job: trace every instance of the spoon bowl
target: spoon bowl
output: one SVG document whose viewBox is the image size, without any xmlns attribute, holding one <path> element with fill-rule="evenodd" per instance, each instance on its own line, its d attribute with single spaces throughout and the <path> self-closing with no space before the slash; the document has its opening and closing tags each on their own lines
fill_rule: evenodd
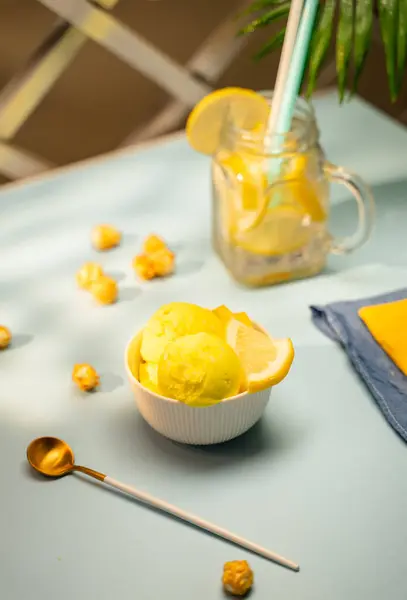
<svg viewBox="0 0 407 600">
<path fill-rule="evenodd" d="M 32 468 L 44 475 L 50 477 L 60 477 L 69 473 L 74 469 L 74 456 L 72 450 L 64 441 L 51 437 L 44 437 L 33 440 L 27 448 L 27 459 Z"/>
</svg>

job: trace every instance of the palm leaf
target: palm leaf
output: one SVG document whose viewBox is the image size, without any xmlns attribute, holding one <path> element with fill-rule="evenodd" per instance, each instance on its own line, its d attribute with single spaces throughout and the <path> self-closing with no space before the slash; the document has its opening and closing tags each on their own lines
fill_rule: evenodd
<svg viewBox="0 0 407 600">
<path fill-rule="evenodd" d="M 366 57 L 370 48 L 372 35 L 373 17 L 373 0 L 357 0 L 355 10 L 355 26 L 354 49 L 354 63 L 355 71 L 352 92 L 356 92 L 359 79 L 365 63 Z"/>
<path fill-rule="evenodd" d="M 402 85 L 407 63 L 407 0 L 320 0 L 320 14 L 316 23 L 309 49 L 306 68 L 303 75 L 308 72 L 307 96 L 312 95 L 332 38 L 334 18 L 337 3 L 339 7 L 339 21 L 336 34 L 336 63 L 339 95 L 341 103 L 344 98 L 351 56 L 353 56 L 355 70 L 352 85 L 352 93 L 356 91 L 371 44 L 374 7 L 378 5 L 381 34 L 385 51 L 386 64 L 391 100 L 396 101 Z M 253 0 L 252 4 L 244 10 L 243 14 L 261 13 L 259 17 L 240 30 L 240 35 L 246 35 L 265 27 L 274 21 L 286 17 L 289 12 L 291 0 Z M 262 46 L 254 57 L 257 61 L 280 47 L 284 39 L 285 29 L 282 29 Z"/>
<path fill-rule="evenodd" d="M 383 42 L 385 51 L 386 67 L 388 77 L 391 99 L 393 102 L 397 99 L 398 91 L 396 72 L 396 50 L 397 52 L 396 42 L 398 18 L 398 0 L 378 0 L 381 32 Z"/>
<path fill-rule="evenodd" d="M 236 18 L 240 18 L 260 11 L 268 9 L 276 5 L 281 4 L 285 0 L 256 0 L 248 7 L 239 12 L 236 16 Z"/>
<path fill-rule="evenodd" d="M 322 5 L 318 4 L 315 15 L 314 22 L 313 34 L 312 34 L 310 43 L 308 44 L 308 48 L 306 58 L 304 62 L 304 66 L 299 90 L 302 90 L 304 86 L 304 83 L 307 77 L 307 73 L 309 73 L 309 69 L 312 56 L 312 38 L 317 29 L 317 25 L 319 22 L 321 11 L 321 6 Z"/>
<path fill-rule="evenodd" d="M 268 54 L 273 51 L 282 46 L 285 35 L 286 29 L 285 27 L 280 31 L 262 46 L 259 51 L 255 54 L 253 58 L 257 61 L 261 59 Z"/>
<path fill-rule="evenodd" d="M 339 19 L 336 43 L 336 66 L 338 82 L 339 99 L 341 103 L 343 102 L 350 58 L 353 40 L 354 22 L 354 11 L 353 0 L 340 0 L 339 9 Z"/>
<path fill-rule="evenodd" d="M 327 0 L 320 16 L 316 22 L 317 24 L 313 34 L 310 46 L 310 54 L 308 70 L 308 77 L 307 96 L 310 97 L 314 91 L 318 75 L 329 46 L 332 35 L 334 14 L 336 6 L 336 0 Z"/>
<path fill-rule="evenodd" d="M 282 4 L 280 4 L 275 8 L 267 12 L 244 27 L 238 32 L 238 35 L 246 35 L 252 33 L 258 29 L 264 27 L 268 25 L 274 21 L 288 15 L 290 7 L 290 2 L 285 2 Z"/>
<path fill-rule="evenodd" d="M 406 66 L 407 54 L 407 0 L 399 0 L 398 28 L 397 45 L 397 61 L 398 83 L 398 92 L 400 91 L 403 81 Z"/>
</svg>

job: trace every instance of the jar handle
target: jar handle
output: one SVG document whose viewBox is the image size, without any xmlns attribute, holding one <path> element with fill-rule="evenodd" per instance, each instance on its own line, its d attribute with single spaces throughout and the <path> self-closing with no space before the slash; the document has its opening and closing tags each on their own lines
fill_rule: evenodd
<svg viewBox="0 0 407 600">
<path fill-rule="evenodd" d="M 373 195 L 368 185 L 357 175 L 352 173 L 341 167 L 325 162 L 323 167 L 324 173 L 328 181 L 345 185 L 351 192 L 357 202 L 358 212 L 358 225 L 355 232 L 349 237 L 339 240 L 333 240 L 330 251 L 335 254 L 345 254 L 351 252 L 365 243 L 370 236 L 373 226 L 375 209 Z"/>
</svg>

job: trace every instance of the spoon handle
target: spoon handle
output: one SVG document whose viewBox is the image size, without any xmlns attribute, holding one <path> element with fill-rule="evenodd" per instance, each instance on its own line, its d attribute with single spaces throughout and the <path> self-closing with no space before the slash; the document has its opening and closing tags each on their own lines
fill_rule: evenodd
<svg viewBox="0 0 407 600">
<path fill-rule="evenodd" d="M 80 472 L 96 479 L 102 482 L 106 479 L 106 475 L 89 468 L 78 465 L 74 465 L 74 471 Z"/>
<path fill-rule="evenodd" d="M 136 489 L 106 476 L 102 482 L 129 495 L 148 505 L 174 516 L 199 528 L 207 531 L 234 544 L 281 565 L 295 571 L 299 571 L 299 565 L 269 550 L 258 545 L 214 524 L 194 515 L 188 513 L 179 508 L 164 501 L 154 497 L 147 493 Z"/>
</svg>

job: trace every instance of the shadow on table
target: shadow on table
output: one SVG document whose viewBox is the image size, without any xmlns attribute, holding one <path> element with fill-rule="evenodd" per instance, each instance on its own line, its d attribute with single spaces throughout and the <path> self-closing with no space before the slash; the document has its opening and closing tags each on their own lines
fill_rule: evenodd
<svg viewBox="0 0 407 600">
<path fill-rule="evenodd" d="M 181 276 L 185 276 L 189 275 L 194 274 L 202 270 L 205 265 L 206 259 L 208 257 L 191 257 L 190 259 L 186 258 L 178 261 L 176 269 L 176 275 Z"/>
<path fill-rule="evenodd" d="M 282 417 L 274 419 L 269 419 L 265 416 L 246 433 L 228 442 L 207 446 L 191 446 L 171 441 L 153 430 L 144 420 L 135 408 L 131 406 L 120 412 L 114 424 L 114 431 L 117 438 L 111 445 L 121 452 L 120 448 L 126 448 L 126 454 L 138 456 L 141 447 L 145 455 L 155 462 L 160 462 L 166 466 L 175 466 L 186 472 L 199 470 L 206 471 L 228 467 L 241 469 L 243 463 L 261 455 L 266 456 L 271 461 L 294 450 L 303 440 L 304 432 L 298 431 L 298 426 L 290 425 L 290 419 Z"/>
<path fill-rule="evenodd" d="M 134 300 L 142 294 L 142 290 L 140 288 L 134 287 L 128 288 L 121 288 L 119 291 L 119 302 L 130 302 Z"/>
<path fill-rule="evenodd" d="M 174 243 L 170 241 L 169 245 L 175 254 L 176 258 L 176 276 L 188 276 L 197 273 L 203 269 L 211 253 L 211 245 L 207 239 L 197 239 L 195 240 L 185 240 L 181 242 Z"/>
<path fill-rule="evenodd" d="M 108 276 L 113 278 L 116 282 L 120 282 L 124 280 L 126 278 L 126 274 L 122 271 L 118 270 L 109 270 L 109 269 L 106 271 Z"/>
<path fill-rule="evenodd" d="M 101 374 L 101 384 L 100 391 L 101 393 L 108 392 L 112 392 L 119 388 L 123 386 L 125 380 L 120 376 L 114 373 L 110 372 L 106 372 Z"/>
<path fill-rule="evenodd" d="M 29 344 L 34 338 L 35 337 L 31 334 L 26 334 L 20 333 L 22 334 L 17 334 L 13 335 L 11 343 L 8 349 L 8 351 L 10 351 L 18 349 L 23 347 Z"/>
</svg>

